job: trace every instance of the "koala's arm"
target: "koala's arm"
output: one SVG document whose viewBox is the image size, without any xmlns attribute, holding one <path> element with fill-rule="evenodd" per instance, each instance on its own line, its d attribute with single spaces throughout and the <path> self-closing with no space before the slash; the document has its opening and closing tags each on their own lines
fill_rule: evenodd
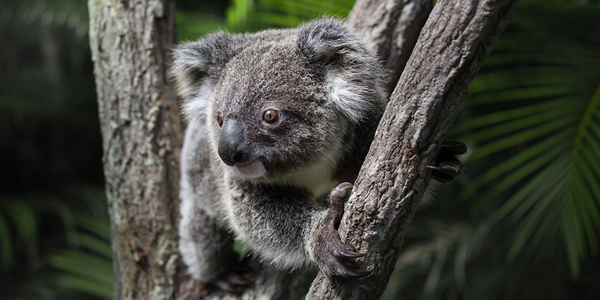
<svg viewBox="0 0 600 300">
<path fill-rule="evenodd" d="M 215 172 L 211 165 L 211 156 L 206 135 L 206 130 L 203 120 L 191 119 L 186 132 L 184 145 L 182 150 L 181 171 L 181 186 L 180 190 L 181 206 L 181 214 L 182 218 L 179 225 L 179 249 L 192 277 L 202 282 L 210 282 L 227 273 L 233 263 L 238 259 L 233 250 L 233 236 L 225 222 L 225 217 L 219 208 L 217 201 L 221 194 L 217 188 Z"/>
<path fill-rule="evenodd" d="M 304 266 L 317 267 L 328 276 L 353 276 L 357 277 L 369 275 L 371 271 L 360 270 L 355 258 L 364 256 L 366 254 L 356 252 L 353 246 L 341 243 L 337 228 L 343 212 L 344 203 L 348 196 L 351 185 L 347 183 L 341 184 L 332 190 L 330 197 L 331 207 L 320 207 L 310 200 L 302 190 L 287 186 L 261 185 L 240 181 L 232 183 L 232 196 L 230 204 L 230 216 L 234 216 L 230 221 L 241 239 L 248 243 L 251 248 L 261 255 L 263 259 L 270 262 L 276 267 L 288 269 L 296 269 Z"/>
</svg>

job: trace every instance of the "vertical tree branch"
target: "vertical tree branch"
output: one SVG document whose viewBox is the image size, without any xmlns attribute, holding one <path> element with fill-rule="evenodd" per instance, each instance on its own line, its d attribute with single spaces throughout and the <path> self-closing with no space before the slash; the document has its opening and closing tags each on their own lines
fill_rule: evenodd
<svg viewBox="0 0 600 300">
<path fill-rule="evenodd" d="M 377 53 L 383 61 L 385 66 L 390 72 L 387 85 L 389 92 L 393 90 L 412 52 L 420 32 L 433 6 L 432 0 L 357 0 L 350 13 L 347 22 L 356 29 L 357 33 L 361 34 L 365 39 L 371 42 Z"/>
<path fill-rule="evenodd" d="M 473 77 L 481 64 L 489 54 L 496 40 L 511 18 L 516 0 L 439 0 L 434 8 L 420 35 L 418 42 L 395 89 L 379 127 L 374 141 L 356 182 L 353 195 L 348 201 L 340 229 L 343 241 L 357 246 L 360 252 L 370 252 L 364 261 L 364 265 L 375 267 L 372 275 L 362 279 L 330 279 L 319 273 L 306 299 L 378 299 L 384 290 L 415 212 L 417 204 L 427 185 L 429 175 L 425 165 L 432 164 L 466 94 Z"/>
<path fill-rule="evenodd" d="M 165 79 L 167 53 L 174 42 L 174 2 L 169 0 L 118 1 L 108 0 L 89 0 L 88 5 L 90 13 L 90 44 L 93 57 L 104 151 L 103 160 L 112 231 L 112 242 L 115 277 L 115 299 L 173 299 L 175 286 L 178 257 L 176 227 L 179 178 L 179 158 L 182 136 L 182 127 L 174 94 Z"/>
</svg>

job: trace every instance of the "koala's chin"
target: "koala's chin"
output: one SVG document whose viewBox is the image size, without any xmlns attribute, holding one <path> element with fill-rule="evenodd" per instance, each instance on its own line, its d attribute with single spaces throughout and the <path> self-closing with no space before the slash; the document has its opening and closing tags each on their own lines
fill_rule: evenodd
<svg viewBox="0 0 600 300">
<path fill-rule="evenodd" d="M 249 162 L 242 164 L 235 164 L 234 167 L 238 174 L 245 178 L 250 179 L 256 179 L 262 177 L 267 174 L 267 172 L 261 158 L 257 158 Z"/>
</svg>

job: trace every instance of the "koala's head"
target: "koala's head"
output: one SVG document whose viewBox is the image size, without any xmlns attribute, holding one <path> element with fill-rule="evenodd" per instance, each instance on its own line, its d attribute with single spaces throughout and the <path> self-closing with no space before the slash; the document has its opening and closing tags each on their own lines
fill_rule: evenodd
<svg viewBox="0 0 600 300">
<path fill-rule="evenodd" d="M 241 177 L 249 179 L 273 180 L 283 177 L 293 177 L 294 173 L 311 168 L 332 172 L 345 150 L 345 142 L 353 137 L 353 129 L 361 123 L 380 115 L 386 104 L 381 77 L 383 73 L 379 62 L 355 34 L 351 33 L 339 20 L 322 19 L 301 26 L 297 29 L 264 31 L 256 34 L 236 35 L 221 33 L 211 35 L 197 42 L 186 44 L 176 50 L 174 55 L 175 59 L 171 74 L 179 92 L 186 100 L 184 110 L 189 119 L 202 119 L 210 129 L 210 140 L 223 163 L 234 168 Z"/>
</svg>

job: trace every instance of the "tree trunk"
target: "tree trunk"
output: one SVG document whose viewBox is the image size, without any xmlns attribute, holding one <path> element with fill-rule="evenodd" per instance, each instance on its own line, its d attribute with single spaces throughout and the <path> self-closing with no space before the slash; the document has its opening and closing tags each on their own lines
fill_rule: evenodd
<svg viewBox="0 0 600 300">
<path fill-rule="evenodd" d="M 169 61 L 168 52 L 174 41 L 174 0 L 89 0 L 90 22 L 90 43 L 94 62 L 104 151 L 103 160 L 112 231 L 112 241 L 115 276 L 115 299 L 298 299 L 306 290 L 312 276 L 264 270 L 260 273 L 254 288 L 239 297 L 212 293 L 186 275 L 177 250 L 177 226 L 179 219 L 179 156 L 183 134 L 178 104 L 172 90 L 167 83 L 165 73 Z M 414 211 L 414 203 L 418 201 L 427 183 L 425 166 L 435 155 L 456 113 L 473 75 L 506 24 L 514 1 L 462 1 L 439 1 L 421 36 L 419 45 L 393 95 L 349 204 L 340 230 L 345 240 L 371 253 L 365 263 L 376 267 L 374 274 L 357 282 L 350 280 L 331 281 L 319 275 L 308 298 L 315 299 L 376 299 L 381 294 L 393 267 Z M 424 0 L 378 0 L 372 1 L 358 0 L 348 20 L 364 35 L 372 41 L 389 68 L 395 71 L 390 78 L 390 86 L 394 86 L 414 44 L 431 6 Z"/>
<path fill-rule="evenodd" d="M 454 120 L 474 75 L 491 50 L 495 42 L 512 17 L 512 11 L 517 0 L 439 0 L 434 8 L 421 32 L 419 39 L 398 83 L 380 123 L 369 153 L 363 165 L 339 229 L 343 242 L 357 246 L 358 251 L 371 253 L 364 259 L 363 264 L 374 269 L 373 275 L 360 279 L 327 278 L 320 273 L 313 283 L 306 299 L 377 299 L 383 294 L 420 199 L 429 181 L 429 173 L 426 166 L 433 163 L 449 128 Z"/>
<path fill-rule="evenodd" d="M 183 133 L 178 108 L 173 92 L 166 82 L 165 77 L 167 54 L 174 41 L 173 20 L 174 1 L 147 0 L 133 1 L 90 0 L 88 4 L 90 15 L 90 41 L 95 74 L 104 153 L 103 159 L 112 235 L 113 262 L 115 275 L 115 299 L 173 299 L 173 291 L 177 281 L 178 259 L 176 223 L 178 216 L 179 157 Z"/>
</svg>

